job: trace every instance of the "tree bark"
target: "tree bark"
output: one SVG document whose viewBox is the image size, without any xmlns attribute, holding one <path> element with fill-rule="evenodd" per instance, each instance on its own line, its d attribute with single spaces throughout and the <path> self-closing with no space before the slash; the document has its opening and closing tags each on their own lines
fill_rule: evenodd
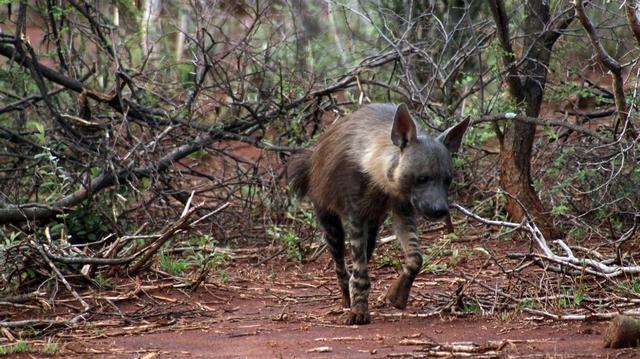
<svg viewBox="0 0 640 359">
<path fill-rule="evenodd" d="M 627 0 L 625 6 L 626 14 L 629 26 L 633 33 L 635 38 L 640 46 L 640 20 L 638 17 L 640 9 L 640 1 L 636 0 Z"/>
<path fill-rule="evenodd" d="M 565 18 L 555 26 L 551 26 L 548 2 L 541 0 L 527 1 L 527 12 L 523 27 L 525 34 L 523 45 L 523 58 L 521 68 L 516 68 L 515 54 L 512 50 L 508 27 L 508 20 L 502 0 L 491 0 L 490 5 L 497 28 L 498 39 L 505 52 L 503 62 L 507 70 L 506 82 L 511 95 L 519 107 L 524 107 L 525 116 L 537 117 L 540 110 L 553 45 L 559 36 L 559 31 L 569 25 L 573 17 Z M 507 197 L 506 209 L 509 215 L 516 220 L 522 220 L 527 214 L 538 226 L 546 238 L 555 238 L 562 235 L 554 226 L 532 185 L 530 160 L 531 160 L 536 127 L 534 124 L 517 121 L 507 125 L 502 135 L 500 165 L 501 172 L 500 179 L 501 187 L 511 196 Z"/>
</svg>

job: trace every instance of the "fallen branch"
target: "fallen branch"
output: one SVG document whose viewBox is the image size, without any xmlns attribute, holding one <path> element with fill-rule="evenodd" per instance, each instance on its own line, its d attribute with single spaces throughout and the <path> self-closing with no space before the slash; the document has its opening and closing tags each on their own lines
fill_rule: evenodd
<svg viewBox="0 0 640 359">
<path fill-rule="evenodd" d="M 536 254 L 539 258 L 588 273 L 606 278 L 611 278 L 626 274 L 635 274 L 640 273 L 640 266 L 625 266 L 610 264 L 605 264 L 606 260 L 599 261 L 584 257 L 580 258 L 575 257 L 572 250 L 561 240 L 554 241 L 565 253 L 565 255 L 559 255 L 554 253 L 549 247 L 546 240 L 536 224 L 527 218 L 520 224 L 503 221 L 495 221 L 483 218 L 474 214 L 458 204 L 451 205 L 456 208 L 466 215 L 480 222 L 485 224 L 502 226 L 524 230 L 529 233 L 530 237 L 537 246 L 542 252 L 542 254 Z"/>
<path fill-rule="evenodd" d="M 529 308 L 523 308 L 522 310 L 528 313 L 556 320 L 573 321 L 601 320 L 608 320 L 614 318 L 619 315 L 626 315 L 636 317 L 640 317 L 640 310 L 636 309 L 632 310 L 601 313 L 573 314 L 555 314 L 548 312 L 540 310 Z"/>
<path fill-rule="evenodd" d="M 136 262 L 132 267 L 128 269 L 129 274 L 134 274 L 147 265 L 149 261 L 161 247 L 167 241 L 179 230 L 188 227 L 188 223 L 187 222 L 193 213 L 197 211 L 198 207 L 190 208 L 191 202 L 195 192 L 192 192 L 190 197 L 186 204 L 180 217 L 177 221 L 169 224 L 161 231 L 161 235 L 150 243 L 147 247 L 142 250 L 144 254 L 141 259 Z"/>
<path fill-rule="evenodd" d="M 88 312 L 91 308 L 88 303 L 84 301 L 77 292 L 73 289 L 69 283 L 52 261 L 49 258 L 44 250 L 43 246 L 31 240 L 31 245 L 36 248 L 46 262 L 56 275 L 62 282 L 69 292 L 82 304 L 84 312 Z M 50 233 L 46 230 L 47 235 Z"/>
</svg>

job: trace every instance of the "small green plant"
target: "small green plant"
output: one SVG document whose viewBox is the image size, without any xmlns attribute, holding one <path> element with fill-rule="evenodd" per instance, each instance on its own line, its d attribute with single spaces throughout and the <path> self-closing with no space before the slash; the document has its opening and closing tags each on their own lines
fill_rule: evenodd
<svg viewBox="0 0 640 359">
<path fill-rule="evenodd" d="M 557 215 L 565 214 L 569 212 L 569 207 L 565 205 L 560 204 L 555 206 L 551 209 L 552 214 Z"/>
<path fill-rule="evenodd" d="M 159 256 L 159 262 L 161 270 L 162 270 L 174 276 L 182 276 L 187 268 L 190 266 L 190 263 L 186 260 L 182 258 L 177 258 L 162 252 Z"/>
<path fill-rule="evenodd" d="M 13 354 L 26 353 L 31 351 L 31 348 L 28 342 L 20 340 L 13 344 L 6 346 L 0 346 L 0 355 L 8 355 Z"/>
<path fill-rule="evenodd" d="M 44 345 L 42 349 L 42 353 L 45 354 L 50 355 L 54 355 L 58 353 L 59 351 L 59 344 L 56 342 L 51 340 L 47 340 Z"/>
<path fill-rule="evenodd" d="M 303 244 L 303 240 L 299 234 L 301 232 L 314 234 L 317 230 L 317 224 L 313 210 L 300 206 L 298 202 L 294 201 L 287 209 L 286 216 L 289 223 L 283 225 L 277 224 L 273 224 L 267 229 L 267 233 L 270 237 L 283 246 L 289 259 L 302 262 L 308 250 Z M 309 238 L 316 238 L 310 234 Z M 304 231 L 308 230 L 311 232 Z"/>
<path fill-rule="evenodd" d="M 438 243 L 433 243 L 428 245 L 425 250 L 425 255 L 426 255 L 431 258 L 438 258 L 444 256 L 449 255 L 451 251 L 447 248 L 444 246 L 448 245 L 448 241 L 441 241 Z"/>
<path fill-rule="evenodd" d="M 568 297 L 562 296 L 559 300 L 559 307 L 563 309 L 566 309 L 570 307 L 570 302 Z"/>
<path fill-rule="evenodd" d="M 302 247 L 300 238 L 298 236 L 291 228 L 287 227 L 282 227 L 274 225 L 266 231 L 271 237 L 284 246 L 287 256 L 291 260 L 295 260 L 299 262 L 303 260 L 305 251 Z"/>
<path fill-rule="evenodd" d="M 462 312 L 467 314 L 476 313 L 480 311 L 480 307 L 478 303 L 474 302 L 465 302 L 462 309 Z"/>
<path fill-rule="evenodd" d="M 573 301 L 576 306 L 579 306 L 585 298 L 585 293 L 581 290 L 577 290 L 574 292 Z"/>
<path fill-rule="evenodd" d="M 576 307 L 580 305 L 585 299 L 585 294 L 581 285 L 577 288 L 571 288 L 567 289 L 566 294 L 560 297 L 558 305 L 563 309 Z"/>
<path fill-rule="evenodd" d="M 51 233 L 54 238 L 61 238 L 63 233 L 68 238 L 71 243 L 88 243 L 95 242 L 113 233 L 112 222 L 106 217 L 115 215 L 126 206 L 127 198 L 127 193 L 125 189 L 120 193 L 110 190 L 106 190 L 95 195 L 88 201 L 84 202 L 79 206 L 68 213 L 61 214 L 56 217 L 59 222 L 51 226 Z"/>
<path fill-rule="evenodd" d="M 546 136 L 551 140 L 556 140 L 557 138 L 557 134 L 551 127 L 547 126 L 543 126 L 542 129 Z"/>
<path fill-rule="evenodd" d="M 91 279 L 94 285 L 100 290 L 104 290 L 108 289 L 112 287 L 112 282 L 111 278 L 107 277 L 106 277 L 100 272 L 98 272 L 95 277 Z"/>
<path fill-rule="evenodd" d="M 209 235 L 201 235 L 190 238 L 190 242 L 196 249 L 185 259 L 189 267 L 200 268 L 206 270 L 226 264 L 230 259 L 229 255 L 222 251 L 216 250 L 217 241 Z"/>
<path fill-rule="evenodd" d="M 525 308 L 534 309 L 537 307 L 537 303 L 534 299 L 528 298 L 524 298 L 526 299 L 523 299 L 519 302 L 518 307 L 520 309 Z"/>
<path fill-rule="evenodd" d="M 579 226 L 576 226 L 572 227 L 568 234 L 569 238 L 570 238 L 576 241 L 579 241 L 585 238 L 586 234 L 586 231 L 583 227 Z"/>
<path fill-rule="evenodd" d="M 25 341 L 19 341 L 15 343 L 14 348 L 14 353 L 24 353 L 29 352 L 31 348 L 30 347 L 29 343 Z"/>
<path fill-rule="evenodd" d="M 47 202 L 50 202 L 61 199 L 71 188 L 72 180 L 67 173 L 64 167 L 60 166 L 60 159 L 48 150 L 34 155 L 34 159 L 38 160 L 39 164 L 36 169 L 35 176 L 39 182 L 38 190 Z M 45 130 L 39 122 L 32 122 L 38 125 L 36 129 L 37 133 Z"/>
<path fill-rule="evenodd" d="M 1 247 L 8 247 L 14 245 L 18 243 L 21 232 L 16 232 L 12 231 L 7 234 L 1 234 L 4 239 L 4 243 L 0 243 Z"/>
<path fill-rule="evenodd" d="M 294 222 L 309 228 L 313 230 L 317 229 L 317 223 L 315 217 L 314 211 L 312 210 L 298 205 L 296 207 L 299 212 L 296 214 L 290 209 L 287 213 L 287 218 Z"/>
<path fill-rule="evenodd" d="M 390 267 L 395 268 L 399 268 L 401 265 L 400 260 L 393 255 L 392 251 L 388 248 L 386 248 L 383 253 L 379 254 L 379 255 L 374 257 L 377 268 Z"/>
<path fill-rule="evenodd" d="M 499 317 L 501 321 L 505 322 L 509 320 L 510 316 L 509 312 L 501 312 Z"/>
<path fill-rule="evenodd" d="M 438 274 L 446 272 L 448 270 L 448 266 L 445 264 L 432 264 L 430 263 L 423 266 L 424 270 L 429 273 L 434 274 Z"/>
<path fill-rule="evenodd" d="M 224 270 L 222 270 L 217 274 L 219 274 L 220 280 L 224 283 L 228 283 L 230 279 L 230 276 L 228 272 Z"/>
</svg>

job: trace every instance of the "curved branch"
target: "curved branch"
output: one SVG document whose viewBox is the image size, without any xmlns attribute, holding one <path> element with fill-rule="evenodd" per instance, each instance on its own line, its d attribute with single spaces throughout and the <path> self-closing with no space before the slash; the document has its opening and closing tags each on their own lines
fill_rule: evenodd
<svg viewBox="0 0 640 359">
<path fill-rule="evenodd" d="M 12 46 L 0 44 L 0 55 L 13 60 L 21 66 L 27 69 L 32 69 L 45 78 L 68 89 L 78 93 L 85 93 L 86 96 L 98 102 L 106 104 L 118 112 L 121 113 L 127 112 L 127 115 L 137 119 L 145 120 L 143 114 L 138 111 L 137 106 L 134 106 L 126 111 L 122 107 L 117 96 L 103 93 L 87 86 L 81 81 L 63 74 L 33 59 L 20 51 L 18 51 Z"/>
<path fill-rule="evenodd" d="M 500 114 L 496 115 L 483 116 L 473 120 L 473 123 L 491 122 L 505 120 L 509 120 L 538 125 L 564 127 L 573 130 L 573 131 L 582 133 L 595 138 L 605 143 L 612 142 L 608 139 L 589 129 L 572 123 L 567 121 L 548 119 L 511 114 Z"/>
<path fill-rule="evenodd" d="M 555 20 L 555 25 L 544 33 L 544 40 L 548 48 L 551 48 L 560 36 L 563 30 L 566 30 L 576 17 L 570 6 L 561 13 Z"/>
<path fill-rule="evenodd" d="M 578 0 L 574 2 L 576 15 L 587 33 L 598 60 L 602 65 L 609 69 L 612 75 L 614 98 L 619 119 L 619 122 L 627 123 L 628 113 L 623 85 L 622 72 L 622 67 L 620 63 L 608 54 L 601 42 L 592 23 L 586 14 L 584 6 L 585 0 Z M 629 122 L 629 129 L 631 134 L 636 137 L 633 125 Z"/>
</svg>

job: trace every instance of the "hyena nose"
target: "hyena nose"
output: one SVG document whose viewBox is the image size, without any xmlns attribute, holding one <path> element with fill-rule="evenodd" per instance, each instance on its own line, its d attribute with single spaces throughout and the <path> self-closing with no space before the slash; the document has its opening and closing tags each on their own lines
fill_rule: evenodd
<svg viewBox="0 0 640 359">
<path fill-rule="evenodd" d="M 448 208 L 444 207 L 434 207 L 436 208 L 432 208 L 431 214 L 433 218 L 441 218 L 449 214 Z"/>
</svg>

